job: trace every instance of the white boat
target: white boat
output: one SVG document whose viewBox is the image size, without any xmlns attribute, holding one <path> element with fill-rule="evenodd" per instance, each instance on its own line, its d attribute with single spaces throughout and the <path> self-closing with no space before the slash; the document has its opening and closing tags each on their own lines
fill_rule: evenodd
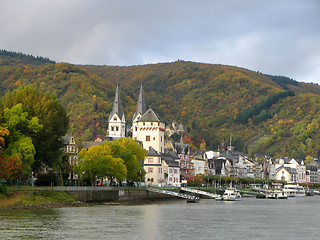
<svg viewBox="0 0 320 240">
<path fill-rule="evenodd" d="M 240 201 L 242 198 L 240 192 L 240 191 L 235 188 L 227 188 L 224 193 L 222 197 L 222 200 L 225 201 Z"/>
<path fill-rule="evenodd" d="M 287 199 L 287 194 L 282 191 L 283 190 L 276 189 L 272 189 L 268 191 L 267 190 L 266 195 L 265 193 L 267 199 Z"/>
<path fill-rule="evenodd" d="M 297 184 L 298 185 L 290 184 L 286 184 L 288 185 L 284 185 L 283 190 L 284 194 L 285 194 L 289 197 L 304 197 L 306 196 L 306 192 L 304 187 Z"/>
</svg>

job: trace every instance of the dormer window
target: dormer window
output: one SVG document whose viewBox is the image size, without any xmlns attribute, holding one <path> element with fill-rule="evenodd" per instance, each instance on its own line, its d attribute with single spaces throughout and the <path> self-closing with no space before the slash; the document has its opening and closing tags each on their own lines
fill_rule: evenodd
<svg viewBox="0 0 320 240">
<path fill-rule="evenodd" d="M 117 119 L 116 115 L 114 118 L 114 121 L 118 120 Z"/>
</svg>

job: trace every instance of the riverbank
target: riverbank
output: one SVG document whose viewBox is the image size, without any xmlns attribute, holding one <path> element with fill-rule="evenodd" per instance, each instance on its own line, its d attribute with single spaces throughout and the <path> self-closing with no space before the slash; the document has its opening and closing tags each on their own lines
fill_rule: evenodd
<svg viewBox="0 0 320 240">
<path fill-rule="evenodd" d="M 0 208 L 9 208 L 13 209 L 20 208 L 18 209 L 39 208 L 55 208 L 65 206 L 79 206 L 85 203 L 77 201 L 68 194 L 69 193 L 64 192 L 60 192 L 47 190 L 10 190 L 7 195 L 0 194 Z"/>
<path fill-rule="evenodd" d="M 0 209 L 6 208 L 15 209 L 46 208 L 74 207 L 78 207 L 95 204 L 137 204 L 148 203 L 154 201 L 159 201 L 171 199 L 175 197 L 147 191 L 146 189 L 125 189 L 121 188 L 115 189 L 116 188 L 90 187 L 64 187 L 42 188 L 17 188 L 13 187 L 8 190 L 8 195 L 0 194 Z"/>
</svg>

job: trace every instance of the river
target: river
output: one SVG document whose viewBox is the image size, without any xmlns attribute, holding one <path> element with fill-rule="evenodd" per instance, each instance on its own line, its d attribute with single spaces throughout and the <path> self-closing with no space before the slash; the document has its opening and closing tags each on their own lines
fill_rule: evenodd
<svg viewBox="0 0 320 240">
<path fill-rule="evenodd" d="M 258 239 L 319 239 L 320 207 L 320 196 L 281 200 L 245 198 L 238 202 L 225 202 L 201 199 L 200 203 L 187 203 L 183 200 L 173 200 L 141 205 L 97 205 L 86 207 L 71 207 L 52 209 L 0 209 L 0 239 L 117 239 L 121 240 L 130 239 L 155 239 L 159 240 L 166 239 Z"/>
</svg>

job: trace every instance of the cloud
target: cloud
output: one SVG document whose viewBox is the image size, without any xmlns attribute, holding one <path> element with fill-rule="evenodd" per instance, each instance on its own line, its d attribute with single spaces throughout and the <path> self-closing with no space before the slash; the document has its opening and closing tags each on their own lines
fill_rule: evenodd
<svg viewBox="0 0 320 240">
<path fill-rule="evenodd" d="M 297 0 L 267 1 L 246 0 L 240 1 L 233 0 L 223 1 L 211 0 L 195 1 L 187 0 L 165 1 L 139 0 L 134 1 L 126 0 L 119 1 L 85 0 L 59 0 L 53 1 L 45 0 L 15 1 L 5 0 L 0 2 L 0 48 L 49 58 L 53 60 L 84 64 L 129 65 L 174 61 L 178 59 L 201 62 L 229 64 L 276 75 L 285 75 L 300 81 L 316 82 L 320 83 L 320 47 L 319 43 L 320 37 L 320 16 L 319 12 L 320 2 L 316 0 L 301 1 Z"/>
</svg>

